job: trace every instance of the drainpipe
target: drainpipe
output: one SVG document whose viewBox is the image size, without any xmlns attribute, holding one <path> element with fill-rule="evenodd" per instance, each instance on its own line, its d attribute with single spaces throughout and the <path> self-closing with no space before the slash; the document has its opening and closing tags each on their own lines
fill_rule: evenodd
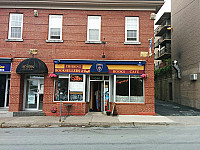
<svg viewBox="0 0 200 150">
<path fill-rule="evenodd" d="M 177 78 L 180 79 L 181 79 L 181 74 L 180 69 L 178 65 L 178 61 L 176 60 L 174 60 L 172 64 L 173 64 L 173 68 L 177 71 Z"/>
</svg>

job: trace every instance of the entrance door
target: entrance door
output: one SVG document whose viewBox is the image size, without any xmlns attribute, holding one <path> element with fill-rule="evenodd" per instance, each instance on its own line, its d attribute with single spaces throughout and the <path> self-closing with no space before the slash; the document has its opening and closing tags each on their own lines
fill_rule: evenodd
<svg viewBox="0 0 200 150">
<path fill-rule="evenodd" d="M 6 84 L 5 97 L 5 102 L 4 107 L 9 107 L 9 102 L 10 88 L 10 78 L 6 78 Z"/>
<path fill-rule="evenodd" d="M 5 98 L 6 84 L 6 75 L 5 74 L 1 74 L 0 77 L 0 107 L 5 107 Z"/>
<path fill-rule="evenodd" d="M 43 106 L 43 94 L 44 84 L 44 80 L 42 79 L 27 79 L 26 92 L 25 109 L 42 110 Z"/>
<path fill-rule="evenodd" d="M 101 83 L 103 83 L 99 81 L 95 81 L 90 83 L 91 86 L 90 91 L 91 91 L 90 98 L 90 111 L 99 112 L 102 110 L 102 87 L 101 89 L 102 85 Z"/>
</svg>

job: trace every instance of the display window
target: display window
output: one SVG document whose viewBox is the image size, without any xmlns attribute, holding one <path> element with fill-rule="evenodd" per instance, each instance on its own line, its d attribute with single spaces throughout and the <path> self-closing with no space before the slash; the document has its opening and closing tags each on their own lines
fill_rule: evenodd
<svg viewBox="0 0 200 150">
<path fill-rule="evenodd" d="M 85 83 L 84 81 L 85 75 L 76 75 L 71 74 L 68 76 L 64 76 L 66 77 L 59 76 L 59 78 L 55 80 L 54 89 L 54 101 L 61 101 L 59 100 L 65 101 L 82 102 L 84 101 L 84 97 Z"/>
<path fill-rule="evenodd" d="M 129 102 L 138 103 L 144 103 L 144 85 L 143 78 L 136 76 L 132 76 L 128 75 L 130 76 L 116 76 L 116 102 L 125 102 L 131 103 Z"/>
</svg>

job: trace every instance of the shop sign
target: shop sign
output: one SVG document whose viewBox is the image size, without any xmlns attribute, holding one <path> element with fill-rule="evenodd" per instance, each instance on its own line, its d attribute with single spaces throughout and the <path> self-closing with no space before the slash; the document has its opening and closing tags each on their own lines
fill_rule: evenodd
<svg viewBox="0 0 200 150">
<path fill-rule="evenodd" d="M 0 72 L 11 72 L 11 63 L 0 63 Z"/>
<path fill-rule="evenodd" d="M 144 66 L 132 65 L 108 65 L 101 63 L 94 63 L 93 65 L 91 64 L 55 64 L 55 73 L 71 73 L 82 74 L 99 73 L 117 74 L 137 75 L 137 74 L 139 75 L 144 74 Z M 75 78 L 74 80 L 76 80 Z"/>
<path fill-rule="evenodd" d="M 70 82 L 83 82 L 83 75 L 71 75 L 70 80 Z"/>
<path fill-rule="evenodd" d="M 35 66 L 34 68 L 34 65 L 30 65 L 28 64 L 26 65 L 22 65 L 22 70 L 34 70 Z"/>
<path fill-rule="evenodd" d="M 55 73 L 75 73 L 88 74 L 90 73 L 90 69 L 89 69 L 88 70 L 88 65 L 80 64 L 55 64 Z M 89 65 L 89 67 L 90 68 L 91 65 Z"/>
</svg>

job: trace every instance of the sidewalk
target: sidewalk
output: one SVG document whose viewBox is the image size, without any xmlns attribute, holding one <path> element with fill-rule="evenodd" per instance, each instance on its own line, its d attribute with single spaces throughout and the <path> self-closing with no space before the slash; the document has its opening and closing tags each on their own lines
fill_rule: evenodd
<svg viewBox="0 0 200 150">
<path fill-rule="evenodd" d="M 135 116 L 131 115 L 111 116 L 106 116 L 105 114 L 99 113 L 88 113 L 87 115 L 83 116 L 74 116 L 62 117 L 62 121 L 60 123 L 59 121 L 59 117 L 51 116 L 39 116 L 19 117 L 1 117 L 0 120 L 0 127 L 2 128 L 15 127 L 109 127 L 113 126 L 124 127 L 129 127 L 145 125 L 174 125 L 178 123 L 174 121 L 173 120 L 163 116 Z"/>
<path fill-rule="evenodd" d="M 189 107 L 184 106 L 170 102 L 156 100 L 156 116 L 129 115 L 112 116 L 108 116 L 99 112 L 90 112 L 84 116 L 68 116 L 62 117 L 61 122 L 59 122 L 59 117 L 51 116 L 38 116 L 16 117 L 12 117 L 12 112 L 8 112 L 8 110 L 4 109 L 0 109 L 0 128 L 13 127 L 40 127 L 38 128 L 45 127 L 112 127 L 110 126 L 127 127 L 139 126 L 150 125 L 178 125 L 182 126 L 183 125 L 200 126 L 200 110 Z"/>
</svg>

